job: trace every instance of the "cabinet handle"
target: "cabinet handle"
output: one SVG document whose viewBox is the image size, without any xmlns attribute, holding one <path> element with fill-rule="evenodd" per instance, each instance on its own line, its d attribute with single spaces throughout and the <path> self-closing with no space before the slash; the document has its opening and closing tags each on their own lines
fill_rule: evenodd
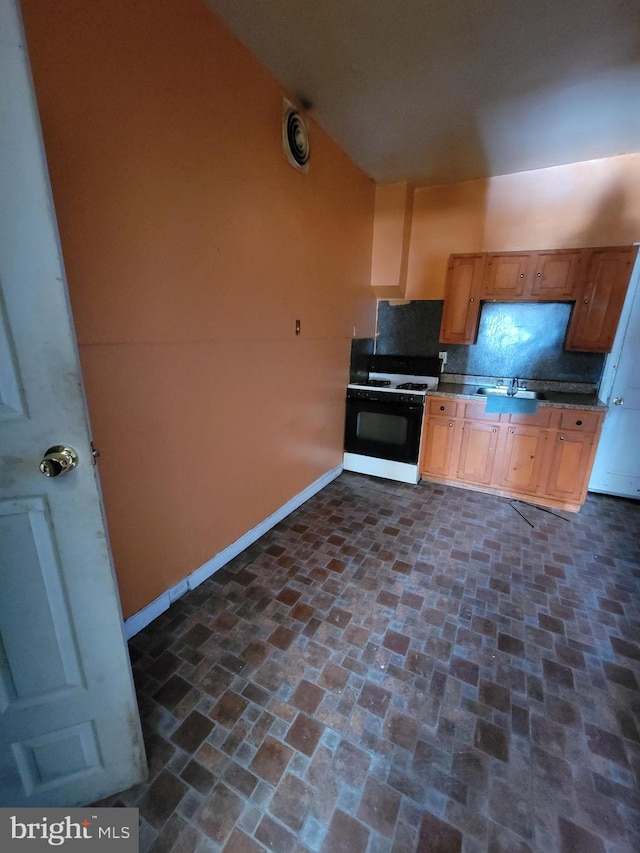
<svg viewBox="0 0 640 853">
<path fill-rule="evenodd" d="M 581 426 L 583 423 L 583 421 L 581 420 L 577 420 L 576 423 L 577 426 Z"/>
<path fill-rule="evenodd" d="M 522 278 L 524 278 L 524 274 L 521 273 L 519 277 Z"/>
<path fill-rule="evenodd" d="M 510 434 L 514 434 L 514 430 L 512 429 L 510 429 L 509 432 Z"/>
<path fill-rule="evenodd" d="M 495 433 L 497 432 L 497 428 L 492 428 L 492 432 Z"/>
<path fill-rule="evenodd" d="M 542 273 L 541 272 L 537 272 L 536 275 L 537 277 L 541 277 Z"/>
<path fill-rule="evenodd" d="M 474 297 L 471 297 L 469 301 L 472 303 L 476 300 L 475 299 Z"/>
<path fill-rule="evenodd" d="M 588 299 L 584 299 L 584 305 L 589 304 L 590 300 L 590 299 L 586 298 Z"/>
<path fill-rule="evenodd" d="M 454 426 L 453 422 L 450 422 L 449 425 L 450 428 Z"/>
<path fill-rule="evenodd" d="M 565 440 L 565 436 L 564 435 L 560 435 L 559 438 L 560 441 L 564 441 Z"/>
<path fill-rule="evenodd" d="M 440 406 L 440 411 L 445 411 L 445 406 L 443 405 Z"/>
</svg>

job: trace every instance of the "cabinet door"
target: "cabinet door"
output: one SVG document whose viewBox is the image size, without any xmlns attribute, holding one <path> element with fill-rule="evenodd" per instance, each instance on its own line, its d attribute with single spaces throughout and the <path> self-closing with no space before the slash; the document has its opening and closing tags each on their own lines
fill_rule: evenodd
<svg viewBox="0 0 640 853">
<path fill-rule="evenodd" d="M 501 301 L 510 301 L 522 299 L 528 290 L 529 282 L 533 269 L 533 263 L 536 253 L 519 253 L 506 252 L 488 254 L 484 272 L 481 297 Z"/>
<path fill-rule="evenodd" d="M 594 435 L 588 432 L 553 431 L 549 438 L 551 445 L 548 450 L 543 490 L 545 495 L 567 501 L 582 503 L 585 498 L 595 450 Z"/>
<path fill-rule="evenodd" d="M 494 468 L 494 483 L 502 487 L 526 494 L 533 494 L 537 492 L 541 477 L 547 431 L 536 426 L 516 425 L 502 426 L 502 440 L 499 455 L 499 459 Z"/>
<path fill-rule="evenodd" d="M 457 435 L 456 422 L 453 418 L 429 417 L 425 425 L 420 468 L 421 473 L 427 476 L 446 478 L 455 476 L 455 468 L 454 464 L 455 456 L 454 451 Z"/>
<path fill-rule="evenodd" d="M 637 247 L 614 247 L 594 250 L 588 254 L 586 273 L 581 279 L 577 300 L 570 320 L 565 349 L 570 350 L 598 352 L 609 352 L 612 346 L 637 250 Z"/>
<path fill-rule="evenodd" d="M 445 290 L 445 295 L 440 337 L 441 343 L 472 344 L 476 341 L 478 327 L 480 306 L 480 291 L 484 266 L 484 255 L 479 254 L 471 255 L 452 255 L 449 260 Z"/>
<path fill-rule="evenodd" d="M 478 422 L 464 421 L 457 470 L 457 478 L 467 482 L 487 485 L 491 484 L 494 461 L 498 442 L 498 424 L 489 422 Z"/>
<path fill-rule="evenodd" d="M 531 293 L 538 300 L 575 300 L 581 263 L 583 255 L 582 250 L 569 251 L 560 250 L 556 251 L 539 251 L 536 256 L 535 269 L 531 283 Z"/>
</svg>

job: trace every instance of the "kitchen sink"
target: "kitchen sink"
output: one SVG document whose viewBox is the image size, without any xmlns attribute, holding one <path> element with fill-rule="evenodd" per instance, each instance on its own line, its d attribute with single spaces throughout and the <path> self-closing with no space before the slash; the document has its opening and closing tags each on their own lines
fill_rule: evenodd
<svg viewBox="0 0 640 853">
<path fill-rule="evenodd" d="M 531 399 L 544 400 L 546 399 L 544 393 L 530 390 L 520 389 L 514 394 L 508 395 L 508 386 L 484 386 L 479 388 L 476 393 L 481 395 L 496 396 L 510 396 L 519 399 Z"/>
</svg>

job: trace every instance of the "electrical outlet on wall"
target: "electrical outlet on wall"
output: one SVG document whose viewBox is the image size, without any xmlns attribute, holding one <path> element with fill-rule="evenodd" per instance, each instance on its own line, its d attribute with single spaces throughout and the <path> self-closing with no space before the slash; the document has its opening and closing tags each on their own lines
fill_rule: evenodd
<svg viewBox="0 0 640 853">
<path fill-rule="evenodd" d="M 446 366 L 447 358 L 448 354 L 447 351 L 442 351 L 438 353 L 439 358 L 441 359 L 442 367 Z"/>
</svg>

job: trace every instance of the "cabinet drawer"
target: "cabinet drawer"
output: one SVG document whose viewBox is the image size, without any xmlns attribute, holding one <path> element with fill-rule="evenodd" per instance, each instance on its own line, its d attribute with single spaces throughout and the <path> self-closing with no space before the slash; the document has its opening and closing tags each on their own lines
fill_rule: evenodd
<svg viewBox="0 0 640 853">
<path fill-rule="evenodd" d="M 576 410 L 565 410 L 560 412 L 560 416 L 559 429 L 583 432 L 596 433 L 603 415 L 599 412 Z"/>
<path fill-rule="evenodd" d="M 552 408 L 540 408 L 535 414 L 511 414 L 507 416 L 509 424 L 544 427 L 548 427 L 551 420 Z"/>
<path fill-rule="evenodd" d="M 427 411 L 429 416 L 452 417 L 456 417 L 458 404 L 455 399 L 440 397 L 427 397 Z"/>
<path fill-rule="evenodd" d="M 459 414 L 464 418 L 468 420 L 483 421 L 491 421 L 497 423 L 500 421 L 500 414 L 494 413 L 487 413 L 486 408 L 486 397 L 478 401 L 460 401 L 459 406 Z"/>
</svg>

